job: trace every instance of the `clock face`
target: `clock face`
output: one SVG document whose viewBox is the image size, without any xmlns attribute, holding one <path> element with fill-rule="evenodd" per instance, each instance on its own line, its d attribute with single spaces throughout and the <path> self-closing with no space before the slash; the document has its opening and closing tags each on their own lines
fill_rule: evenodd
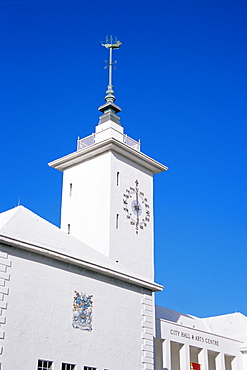
<svg viewBox="0 0 247 370">
<path fill-rule="evenodd" d="M 150 212 L 149 205 L 145 196 L 143 192 L 141 192 L 139 188 L 139 183 L 137 179 L 135 182 L 136 187 L 129 187 L 123 195 L 123 200 L 124 206 L 123 208 L 126 213 L 126 218 L 130 221 L 130 225 L 134 226 L 137 234 L 143 229 L 147 226 L 150 221 Z"/>
<path fill-rule="evenodd" d="M 131 204 L 131 207 L 133 212 L 136 216 L 140 216 L 142 212 L 142 208 L 140 202 L 136 200 L 133 200 Z"/>
</svg>

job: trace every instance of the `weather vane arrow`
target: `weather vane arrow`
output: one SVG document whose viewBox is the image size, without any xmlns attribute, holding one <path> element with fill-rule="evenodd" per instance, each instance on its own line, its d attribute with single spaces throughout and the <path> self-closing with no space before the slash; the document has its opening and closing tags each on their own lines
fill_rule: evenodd
<svg viewBox="0 0 247 370">
<path fill-rule="evenodd" d="M 106 39 L 106 43 L 102 43 L 102 47 L 103 46 L 108 49 L 109 49 L 109 59 L 108 66 L 104 67 L 106 68 L 109 67 L 109 73 L 108 88 L 107 88 L 105 100 L 108 102 L 113 102 L 116 100 L 114 94 L 112 80 L 112 72 L 114 65 L 116 62 L 117 61 L 113 62 L 112 59 L 113 49 L 119 49 L 122 43 L 115 38 L 115 41 L 113 41 L 113 37 L 111 36 L 110 35 L 109 40 L 107 36 Z"/>
</svg>

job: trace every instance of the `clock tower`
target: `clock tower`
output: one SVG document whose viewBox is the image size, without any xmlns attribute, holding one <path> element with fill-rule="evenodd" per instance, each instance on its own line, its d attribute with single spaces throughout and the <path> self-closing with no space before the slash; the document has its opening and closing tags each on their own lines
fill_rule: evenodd
<svg viewBox="0 0 247 370">
<path fill-rule="evenodd" d="M 105 104 L 99 107 L 101 115 L 94 134 L 78 140 L 77 151 L 49 163 L 49 165 L 63 172 L 62 204 L 61 213 L 61 229 L 112 259 L 119 267 L 129 273 L 143 278 L 150 281 L 154 279 L 153 254 L 153 175 L 166 170 L 168 168 L 141 152 L 140 143 L 124 134 L 124 130 L 120 123 L 120 118 L 118 114 L 122 109 L 115 104 L 115 99 L 112 82 L 112 72 L 113 68 L 112 55 L 113 49 L 118 49 L 121 44 L 118 40 L 114 43 L 111 38 L 109 43 L 103 44 L 109 51 L 109 80 L 105 100 Z"/>
</svg>

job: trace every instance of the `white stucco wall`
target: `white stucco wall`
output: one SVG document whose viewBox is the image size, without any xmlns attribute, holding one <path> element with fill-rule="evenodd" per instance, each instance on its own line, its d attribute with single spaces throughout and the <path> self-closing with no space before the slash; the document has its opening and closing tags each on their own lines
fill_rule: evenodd
<svg viewBox="0 0 247 370">
<path fill-rule="evenodd" d="M 111 174 L 110 163 L 110 153 L 105 153 L 105 155 L 99 156 L 75 166 L 69 168 L 64 171 L 63 176 L 62 202 L 61 215 L 61 229 L 68 233 L 68 224 L 70 224 L 70 234 L 106 255 L 109 255 L 109 231 L 110 209 L 109 205 L 110 193 L 110 178 Z M 72 195 L 70 195 L 70 184 L 72 184 Z"/>
<path fill-rule="evenodd" d="M 10 278 L 8 282 L 7 309 L 5 310 L 6 322 L 4 326 L 5 334 L 3 341 L 2 370 L 25 369 L 36 369 L 38 359 L 54 361 L 53 370 L 61 370 L 61 362 L 77 364 L 79 370 L 86 366 L 93 366 L 100 370 L 108 369 L 110 370 L 143 369 L 142 359 L 143 331 L 142 317 L 143 301 L 143 293 L 149 293 L 141 288 L 64 263 L 14 248 L 4 246 L 0 249 L 8 253 L 8 259 L 11 263 L 10 271 Z M 93 332 L 82 331 L 72 327 L 72 308 L 74 291 L 84 292 L 93 295 Z"/>
<path fill-rule="evenodd" d="M 132 273 L 153 281 L 153 180 L 151 171 L 112 151 L 104 152 L 104 153 L 65 170 L 63 176 L 62 208 L 61 215 L 61 229 L 67 232 L 69 223 L 71 235 L 75 237 L 116 261 L 121 266 L 127 268 Z M 135 187 L 135 180 L 138 180 L 140 191 L 144 192 L 146 198 L 147 198 L 150 211 L 150 217 L 146 227 L 137 234 L 134 227 L 127 218 L 126 212 L 123 205 L 124 193 L 131 187 Z M 116 229 L 116 219 L 118 213 L 118 226 Z M 72 196 L 70 193 L 70 184 L 72 184 Z M 118 186 L 117 183 L 117 173 L 119 173 L 118 178 Z M 143 217 L 145 217 L 144 210 L 143 211 Z"/>
</svg>

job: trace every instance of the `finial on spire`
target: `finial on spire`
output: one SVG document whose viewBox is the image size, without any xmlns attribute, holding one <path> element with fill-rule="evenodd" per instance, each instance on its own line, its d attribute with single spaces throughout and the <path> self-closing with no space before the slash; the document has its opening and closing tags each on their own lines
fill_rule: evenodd
<svg viewBox="0 0 247 370">
<path fill-rule="evenodd" d="M 109 67 L 109 78 L 108 85 L 106 93 L 105 101 L 108 102 L 114 102 L 116 99 L 114 95 L 113 87 L 112 82 L 112 70 L 113 66 L 115 68 L 114 64 L 116 64 L 116 60 L 115 62 L 112 62 L 112 50 L 115 49 L 119 49 L 122 43 L 115 38 L 115 41 L 113 41 L 113 39 L 112 35 L 111 35 L 108 40 L 108 35 L 106 38 L 106 42 L 104 45 L 102 42 L 102 46 L 107 47 L 105 48 L 109 49 L 109 62 L 107 62 L 108 64 L 105 68 Z"/>
<path fill-rule="evenodd" d="M 114 95 L 112 80 L 112 69 L 117 67 L 113 65 L 116 64 L 116 60 L 115 62 L 112 61 L 112 57 L 113 49 L 119 49 L 122 43 L 115 38 L 114 42 L 112 36 L 108 37 L 110 38 L 106 37 L 106 43 L 102 43 L 102 44 L 105 48 L 109 49 L 109 61 L 110 62 L 106 61 L 107 65 L 105 68 L 109 68 L 109 78 L 105 99 L 106 103 L 99 107 L 98 110 L 104 114 L 100 116 L 100 118 L 99 125 L 105 122 L 110 121 L 114 122 L 121 126 L 120 122 L 120 118 L 121 117 L 117 116 L 117 113 L 121 112 L 121 108 L 119 107 L 114 103 L 116 99 Z"/>
</svg>

